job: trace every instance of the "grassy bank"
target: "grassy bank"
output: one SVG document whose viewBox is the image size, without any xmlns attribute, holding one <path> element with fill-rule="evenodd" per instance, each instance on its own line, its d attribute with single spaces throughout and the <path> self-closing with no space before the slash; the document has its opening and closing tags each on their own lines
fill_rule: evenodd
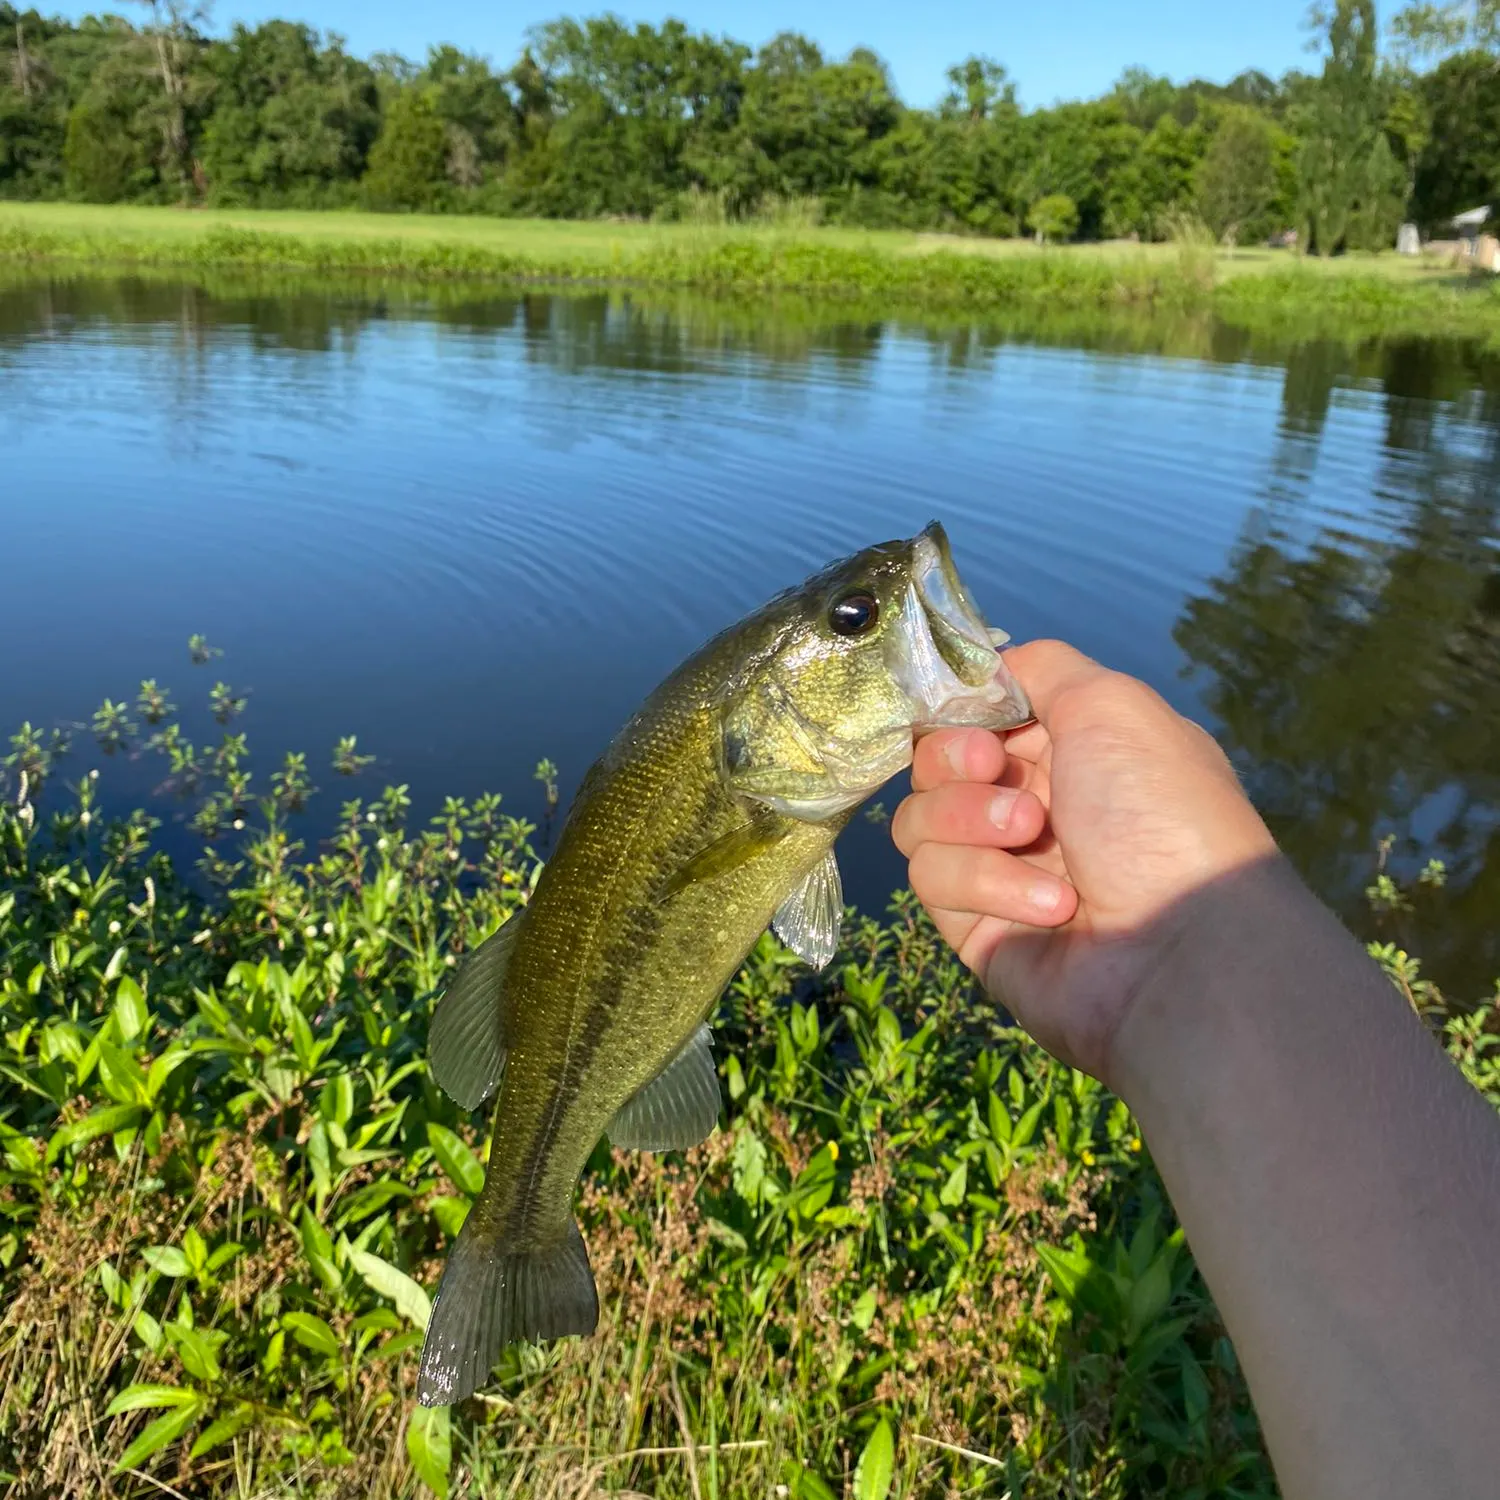
<svg viewBox="0 0 1500 1500">
<path fill-rule="evenodd" d="M 455 1412 L 422 1413 L 412 1402 L 417 1350 L 441 1260 L 481 1180 L 485 1122 L 459 1113 L 427 1076 L 423 1042 L 433 994 L 456 957 L 526 901 L 544 836 L 488 796 L 413 827 L 402 789 L 346 801 L 330 837 L 313 848 L 295 833 L 314 777 L 359 776 L 363 761 L 351 741 L 318 766 L 297 755 L 254 778 L 228 689 L 179 722 L 160 685 L 144 683 L 135 703 L 106 703 L 71 752 L 29 726 L 13 737 L 0 782 L 0 1070 L 7 1080 L 0 1126 L 0 1480 L 18 1495 L 387 1497 L 427 1492 L 570 1500 L 630 1492 L 667 1500 L 986 1495 L 1134 1497 L 1274 1494 L 1238 1366 L 1126 1108 L 1085 1077 L 1052 1063 L 985 1003 L 906 898 L 883 921 L 851 920 L 838 961 L 816 979 L 768 937 L 729 989 L 715 1024 L 727 1117 L 703 1147 L 663 1158 L 596 1150 L 579 1205 L 604 1308 L 597 1337 L 507 1353 L 495 1387 Z M 111 756 L 159 758 L 165 778 L 157 814 L 187 819 L 208 847 L 193 878 L 152 851 L 153 817 L 104 815 Z M 1382 956 L 1476 1083 L 1500 1106 L 1496 1007 L 1452 1016 L 1403 953 Z M 1375 891 L 1384 910 L 1402 901 L 1387 881 Z"/>
<path fill-rule="evenodd" d="M 1243 322 L 1277 317 L 1303 325 L 1490 336 L 1500 330 L 1500 293 L 1447 268 L 1390 256 L 1304 262 L 1259 249 L 1230 255 L 1202 246 L 1079 245 L 1040 249 L 1033 245 L 914 234 L 712 226 L 579 223 L 430 216 L 179 211 L 168 209 L 9 204 L 0 206 L 0 260 L 115 266 L 297 270 L 321 275 L 355 273 L 439 280 L 609 282 L 752 295 L 782 292 L 882 308 L 977 313 L 1006 309 L 1146 308 L 1169 313 L 1206 309 Z"/>
</svg>

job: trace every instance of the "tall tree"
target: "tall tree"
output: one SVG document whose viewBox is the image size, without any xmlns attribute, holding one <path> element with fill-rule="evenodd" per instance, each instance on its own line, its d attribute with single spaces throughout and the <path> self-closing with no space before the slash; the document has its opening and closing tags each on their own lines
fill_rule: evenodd
<svg viewBox="0 0 1500 1500">
<path fill-rule="evenodd" d="M 1383 130 L 1384 104 L 1382 83 L 1377 74 L 1377 32 L 1373 0 L 1335 0 L 1334 9 L 1317 17 L 1326 30 L 1327 55 L 1321 78 L 1297 121 L 1304 141 L 1299 164 L 1300 208 L 1306 244 L 1322 256 L 1344 247 L 1353 230 L 1356 240 L 1371 247 L 1389 242 L 1402 213 L 1400 171 Z"/>
<path fill-rule="evenodd" d="M 56 23 L 46 21 L 34 11 L 22 12 L 0 3 L 0 193 L 22 197 L 47 196 L 60 190 L 62 152 L 68 106 L 65 81 L 59 77 L 47 53 L 47 43 L 56 33 Z"/>
<path fill-rule="evenodd" d="M 1399 48 L 1412 59 L 1431 58 L 1471 50 L 1500 52 L 1500 0 L 1451 0 L 1447 3 L 1433 3 L 1429 0 L 1416 0 L 1397 14 L 1392 21 L 1392 34 Z"/>
<path fill-rule="evenodd" d="M 190 72 L 203 45 L 201 30 L 210 17 L 211 0 L 132 0 L 150 13 L 146 34 L 151 46 L 162 91 L 161 129 L 163 138 L 161 164 L 163 179 L 186 194 L 192 180 L 188 121 Z"/>
</svg>

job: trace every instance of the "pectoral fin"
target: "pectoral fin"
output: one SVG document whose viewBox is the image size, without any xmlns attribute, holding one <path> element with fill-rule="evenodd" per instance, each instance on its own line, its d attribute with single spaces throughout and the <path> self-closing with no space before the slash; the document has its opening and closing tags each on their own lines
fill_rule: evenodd
<svg viewBox="0 0 1500 1500">
<path fill-rule="evenodd" d="M 519 913 L 508 920 L 464 960 L 438 1004 L 430 1026 L 428 1046 L 429 1063 L 435 1080 L 462 1108 L 474 1109 L 493 1093 L 500 1079 L 506 1056 L 509 1006 L 505 983 L 510 957 L 522 921 Z"/>
<path fill-rule="evenodd" d="M 834 853 L 830 850 L 779 908 L 771 927 L 779 939 L 817 970 L 826 967 L 837 950 L 843 915 L 843 901 L 840 875 Z"/>
<path fill-rule="evenodd" d="M 777 826 L 768 817 L 753 818 L 707 845 L 665 880 L 660 891 L 660 899 L 667 899 L 694 883 L 725 875 L 774 847 L 785 835 L 785 831 Z"/>
<path fill-rule="evenodd" d="M 720 1107 L 720 1092 L 711 1050 L 711 1032 L 703 1024 L 666 1068 L 624 1103 L 606 1130 L 612 1144 L 627 1149 L 658 1151 L 689 1148 L 705 1140 L 717 1125 Z"/>
</svg>

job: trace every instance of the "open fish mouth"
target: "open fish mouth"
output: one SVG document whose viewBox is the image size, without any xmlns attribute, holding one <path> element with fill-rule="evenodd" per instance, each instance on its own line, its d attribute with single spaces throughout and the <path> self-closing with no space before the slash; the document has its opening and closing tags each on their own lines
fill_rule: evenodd
<svg viewBox="0 0 1500 1500">
<path fill-rule="evenodd" d="M 912 577 L 904 604 L 901 630 L 892 633 L 888 666 L 913 705 L 914 728 L 981 727 L 997 730 L 1019 727 L 1034 717 L 1028 697 L 996 649 L 1010 640 L 1006 632 L 989 628 L 956 571 L 945 531 L 936 520 L 912 540 Z"/>
</svg>

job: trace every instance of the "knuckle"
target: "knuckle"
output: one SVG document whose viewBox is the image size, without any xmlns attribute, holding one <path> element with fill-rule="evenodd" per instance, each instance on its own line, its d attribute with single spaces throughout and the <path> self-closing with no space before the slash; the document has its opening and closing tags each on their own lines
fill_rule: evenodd
<svg viewBox="0 0 1500 1500">
<path fill-rule="evenodd" d="M 919 835 L 921 814 L 919 800 L 925 794 L 917 793 L 901 801 L 892 819 L 891 828 L 891 839 L 902 853 L 910 855 L 920 843 Z"/>
<path fill-rule="evenodd" d="M 943 877 L 951 860 L 948 852 L 933 844 L 920 844 L 910 856 L 908 875 L 913 891 L 924 901 L 941 898 L 945 884 Z"/>
</svg>

